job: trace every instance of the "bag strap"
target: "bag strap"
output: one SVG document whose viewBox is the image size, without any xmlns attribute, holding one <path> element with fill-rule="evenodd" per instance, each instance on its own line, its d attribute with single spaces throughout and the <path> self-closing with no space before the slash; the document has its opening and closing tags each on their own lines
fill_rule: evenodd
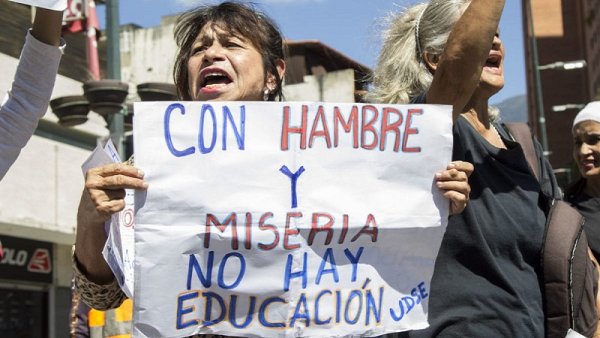
<svg viewBox="0 0 600 338">
<path fill-rule="evenodd" d="M 546 337 L 563 337 L 569 328 L 576 330 L 583 333 L 588 331 L 591 322 L 582 317 L 578 319 L 582 303 L 589 304 L 584 302 L 586 282 L 588 270 L 587 265 L 589 260 L 587 255 L 588 243 L 584 232 L 583 217 L 579 212 L 564 201 L 556 200 L 549 215 L 542 250 L 542 265 L 544 292 L 546 298 L 544 302 L 544 308 L 546 324 Z M 578 321 L 583 321 L 585 328 L 577 325 Z M 591 302 L 594 306 L 596 302 Z M 591 325 L 595 329 L 596 325 Z"/>
<path fill-rule="evenodd" d="M 535 147 L 533 142 L 533 138 L 530 127 L 525 123 L 505 123 L 504 125 L 506 126 L 509 132 L 516 142 L 520 144 L 523 150 L 526 159 L 535 176 L 538 181 L 540 180 L 540 171 L 538 158 L 536 154 Z"/>
</svg>

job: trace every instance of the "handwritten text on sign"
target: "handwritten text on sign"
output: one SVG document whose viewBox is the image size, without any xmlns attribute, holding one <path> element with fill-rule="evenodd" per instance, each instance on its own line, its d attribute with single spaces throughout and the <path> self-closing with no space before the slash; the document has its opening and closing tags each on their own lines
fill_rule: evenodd
<svg viewBox="0 0 600 338">
<path fill-rule="evenodd" d="M 135 104 L 135 141 L 136 165 L 146 173 L 149 190 L 136 196 L 135 333 L 138 337 L 162 336 L 183 337 L 198 333 L 217 333 L 226 335 L 271 337 L 377 335 L 427 326 L 427 308 L 433 263 L 444 231 L 448 205 L 433 185 L 433 176 L 449 163 L 452 149 L 450 107 L 420 105 L 402 106 L 345 104 L 229 102 L 225 103 L 158 102 Z"/>
</svg>

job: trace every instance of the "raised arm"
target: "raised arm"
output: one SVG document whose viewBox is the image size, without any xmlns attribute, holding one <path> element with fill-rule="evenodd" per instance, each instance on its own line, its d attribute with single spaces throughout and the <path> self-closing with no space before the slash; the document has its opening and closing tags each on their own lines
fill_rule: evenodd
<svg viewBox="0 0 600 338">
<path fill-rule="evenodd" d="M 43 9 L 37 9 L 31 34 L 28 34 L 19 61 L 12 87 L 0 107 L 0 180 L 2 179 L 32 135 L 40 118 L 46 113 L 50 98 L 53 89 L 62 52 L 59 46 L 61 39 L 62 11 L 54 11 Z"/>
<path fill-rule="evenodd" d="M 54 46 L 59 46 L 61 37 L 63 11 L 55 11 L 42 8 L 37 8 L 31 32 L 36 39 L 43 43 Z"/>
<path fill-rule="evenodd" d="M 468 102 L 478 84 L 484 66 L 488 57 L 499 23 L 505 2 L 504 0 L 473 0 L 455 25 L 448 38 L 447 44 L 442 54 L 438 56 L 425 53 L 425 59 L 428 65 L 432 69 L 434 76 L 426 98 L 427 103 L 438 104 L 453 104 L 453 120 L 455 120 Z"/>
</svg>

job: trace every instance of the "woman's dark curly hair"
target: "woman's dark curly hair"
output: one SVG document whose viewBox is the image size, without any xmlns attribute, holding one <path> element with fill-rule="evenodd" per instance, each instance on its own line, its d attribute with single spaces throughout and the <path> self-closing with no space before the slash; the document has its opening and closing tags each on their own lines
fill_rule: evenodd
<svg viewBox="0 0 600 338">
<path fill-rule="evenodd" d="M 277 61 L 285 59 L 282 35 L 274 22 L 263 13 L 246 4 L 228 1 L 217 5 L 211 5 L 201 6 L 183 13 L 178 17 L 174 33 L 176 42 L 179 49 L 174 66 L 173 74 L 179 97 L 183 100 L 191 100 L 188 77 L 187 66 L 190 56 L 190 50 L 202 28 L 208 23 L 213 23 L 220 28 L 247 39 L 258 51 L 262 57 L 266 80 L 268 72 L 276 78 L 276 88 L 269 93 L 268 101 L 281 100 L 282 96 L 282 85 L 283 79 L 277 71 Z"/>
</svg>

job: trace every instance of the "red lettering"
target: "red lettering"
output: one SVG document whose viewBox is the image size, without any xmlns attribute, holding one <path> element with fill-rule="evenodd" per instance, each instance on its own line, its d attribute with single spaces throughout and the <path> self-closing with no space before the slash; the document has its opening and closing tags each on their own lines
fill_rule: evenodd
<svg viewBox="0 0 600 338">
<path fill-rule="evenodd" d="M 311 131 L 309 143 L 309 148 L 313 148 L 314 137 L 324 137 L 327 145 L 327 148 L 331 148 L 330 134 L 328 128 L 327 122 L 326 122 L 324 110 L 323 106 L 319 106 L 318 112 L 315 117 Z M 322 125 L 322 130 L 316 130 L 320 123 L 321 127 Z"/>
<path fill-rule="evenodd" d="M 274 238 L 273 242 L 269 245 L 261 243 L 258 244 L 258 247 L 262 250 L 268 251 L 271 250 L 276 247 L 279 241 L 279 234 L 276 226 L 269 224 L 265 224 L 265 223 L 268 217 L 269 218 L 273 217 L 273 213 L 271 212 L 267 212 L 261 216 L 258 226 L 260 230 L 266 231 L 270 231 L 274 234 Z"/>
<path fill-rule="evenodd" d="M 302 119 L 300 127 L 290 127 L 290 106 L 285 106 L 284 111 L 282 131 L 281 142 L 281 150 L 284 151 L 289 149 L 289 134 L 292 133 L 300 134 L 300 149 L 306 149 L 306 145 L 307 133 L 306 131 L 307 127 L 307 122 L 308 106 L 304 105 L 302 107 Z"/>
<path fill-rule="evenodd" d="M 361 135 L 361 144 L 363 149 L 371 150 L 377 147 L 378 141 L 378 135 L 377 131 L 373 126 L 377 120 L 379 115 L 377 108 L 371 105 L 366 105 L 362 107 Z M 367 143 L 367 133 L 372 133 L 373 139 L 371 143 Z M 371 111 L 373 114 L 370 120 L 367 121 L 367 111 Z"/>
<path fill-rule="evenodd" d="M 338 147 L 339 141 L 339 125 L 341 125 L 345 132 L 349 134 L 352 130 L 353 142 L 353 147 L 357 149 L 359 145 L 358 136 L 358 106 L 353 106 L 347 121 L 343 117 L 338 106 L 334 107 L 334 108 L 334 147 Z"/>
<path fill-rule="evenodd" d="M 344 242 L 346 235 L 348 231 L 349 216 L 346 214 L 344 214 L 343 217 L 343 224 L 342 229 L 338 242 L 338 244 L 342 244 Z"/>
<path fill-rule="evenodd" d="M 288 250 L 292 250 L 296 249 L 300 247 L 300 244 L 296 243 L 297 244 L 290 244 L 289 242 L 289 238 L 290 236 L 294 236 L 299 234 L 299 230 L 297 229 L 291 229 L 290 226 L 290 222 L 292 217 L 296 217 L 297 218 L 302 217 L 302 213 L 300 212 L 288 212 L 286 218 L 286 222 L 284 236 L 284 243 L 283 245 L 284 249 Z"/>
<path fill-rule="evenodd" d="M 251 249 L 251 239 L 252 219 L 252 215 L 250 212 L 246 212 L 245 231 L 245 240 L 244 244 L 246 249 L 249 250 Z"/>
<path fill-rule="evenodd" d="M 378 234 L 378 229 L 375 218 L 372 214 L 369 214 L 365 223 L 365 224 L 357 234 L 352 238 L 351 242 L 355 242 L 360 236 L 364 234 L 364 235 L 371 236 L 371 241 L 376 243 Z"/>
<path fill-rule="evenodd" d="M 408 135 L 418 134 L 418 129 L 414 128 L 411 128 L 412 119 L 413 115 L 419 115 L 423 114 L 423 109 L 409 109 L 407 115 L 405 126 L 403 141 L 402 146 L 402 151 L 405 152 L 412 153 L 417 152 L 421 152 L 421 147 L 407 147 L 408 139 Z"/>
<path fill-rule="evenodd" d="M 217 217 L 212 214 L 207 214 L 206 218 L 206 222 L 204 238 L 204 247 L 209 249 L 210 239 L 210 228 L 211 224 L 216 226 L 221 232 L 225 232 L 228 225 L 232 225 L 232 249 L 237 251 L 238 247 L 237 222 L 237 217 L 236 213 L 231 213 L 225 220 L 223 223 L 219 221 Z"/>
<path fill-rule="evenodd" d="M 308 244 L 310 247 L 313 243 L 315 235 L 319 232 L 327 232 L 326 240 L 324 245 L 329 245 L 332 239 L 333 235 L 333 230 L 332 228 L 334 224 L 334 218 L 330 214 L 324 213 L 313 213 L 312 218 L 311 230 L 309 236 L 308 240 Z M 319 226 L 319 217 L 327 218 L 327 222 L 321 226 Z"/>
<path fill-rule="evenodd" d="M 380 150 L 384 152 L 385 148 L 387 139 L 387 133 L 392 131 L 395 135 L 394 148 L 392 149 L 396 152 L 398 152 L 400 144 L 400 130 L 399 128 L 403 121 L 402 113 L 396 109 L 389 107 L 384 107 L 383 110 L 383 114 L 381 123 Z M 398 116 L 397 120 L 390 124 L 389 119 L 389 114 L 394 114 Z"/>
</svg>

